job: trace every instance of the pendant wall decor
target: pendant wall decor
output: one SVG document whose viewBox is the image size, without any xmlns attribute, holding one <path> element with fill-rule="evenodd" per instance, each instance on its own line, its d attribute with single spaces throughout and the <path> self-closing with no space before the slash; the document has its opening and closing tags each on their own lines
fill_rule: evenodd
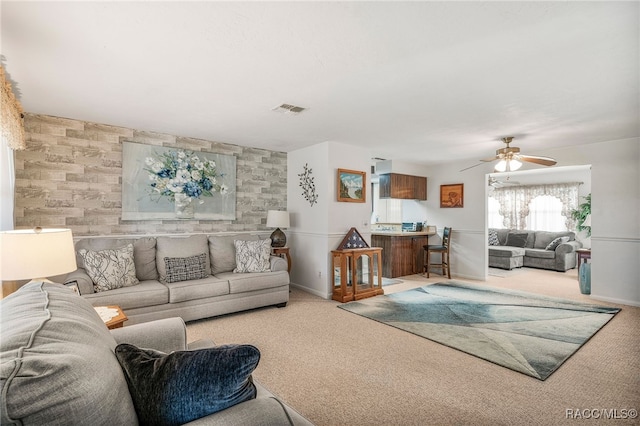
<svg viewBox="0 0 640 426">
<path fill-rule="evenodd" d="M 312 169 L 308 167 L 308 164 L 306 163 L 303 169 L 303 173 L 297 175 L 300 179 L 299 185 L 302 189 L 302 196 L 309 202 L 311 207 L 317 202 L 318 195 L 316 194 L 315 189 L 314 177 L 312 175 Z"/>
</svg>

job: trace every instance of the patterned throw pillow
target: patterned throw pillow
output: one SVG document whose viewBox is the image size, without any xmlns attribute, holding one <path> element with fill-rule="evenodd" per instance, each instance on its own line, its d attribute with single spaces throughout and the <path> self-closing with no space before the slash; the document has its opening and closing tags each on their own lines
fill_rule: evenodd
<svg viewBox="0 0 640 426">
<path fill-rule="evenodd" d="M 206 260 L 207 254 L 203 253 L 198 255 L 189 257 L 165 257 L 164 259 L 166 271 L 166 282 L 169 283 L 206 278 L 208 276 L 206 272 Z"/>
<path fill-rule="evenodd" d="M 571 238 L 567 236 L 562 236 L 564 237 L 558 237 L 553 240 L 547 245 L 545 249 L 548 250 L 554 250 L 556 249 L 558 245 L 568 242 Z"/>
<path fill-rule="evenodd" d="M 489 229 L 488 236 L 488 242 L 489 246 L 496 246 L 500 245 L 500 243 L 498 238 L 498 234 L 496 229 Z"/>
<path fill-rule="evenodd" d="M 83 260 L 85 270 L 93 282 L 95 293 L 135 285 L 139 283 L 136 274 L 133 252 L 133 244 L 129 244 L 121 248 L 96 251 L 82 249 L 77 252 Z"/>
<path fill-rule="evenodd" d="M 236 268 L 232 271 L 235 273 L 269 272 L 270 270 L 271 239 L 264 239 L 266 240 L 249 241 L 239 240 L 235 240 L 234 243 L 236 251 Z"/>
<path fill-rule="evenodd" d="M 114 351 L 123 371 L 132 397 L 138 419 L 141 425 L 181 425 L 256 397 L 256 388 L 252 380 L 251 374 L 257 366 L 260 358 L 260 351 L 252 345 L 228 345 L 189 351 L 177 351 L 167 354 L 150 349 L 142 349 L 129 344 L 119 344 Z"/>
</svg>

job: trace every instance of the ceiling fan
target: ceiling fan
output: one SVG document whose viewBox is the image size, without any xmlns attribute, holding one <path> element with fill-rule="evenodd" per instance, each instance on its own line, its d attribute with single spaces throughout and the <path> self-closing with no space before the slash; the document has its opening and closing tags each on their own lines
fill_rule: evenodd
<svg viewBox="0 0 640 426">
<path fill-rule="evenodd" d="M 500 180 L 492 176 L 489 176 L 488 181 L 488 185 L 493 188 L 501 188 L 507 186 L 516 185 L 520 185 L 520 182 L 512 181 L 510 180 L 510 176 L 509 176 L 504 180 Z"/>
<path fill-rule="evenodd" d="M 554 166 L 557 162 L 553 158 L 540 156 L 535 156 L 520 154 L 520 148 L 516 147 L 511 147 L 509 144 L 513 141 L 514 137 L 505 137 L 501 140 L 506 144 L 506 148 L 497 149 L 495 157 L 479 160 L 482 162 L 489 162 L 499 160 L 494 169 L 497 172 L 503 172 L 516 171 L 522 166 L 522 162 L 528 162 L 546 166 Z M 475 165 L 462 170 L 463 171 L 476 166 L 480 164 Z"/>
</svg>

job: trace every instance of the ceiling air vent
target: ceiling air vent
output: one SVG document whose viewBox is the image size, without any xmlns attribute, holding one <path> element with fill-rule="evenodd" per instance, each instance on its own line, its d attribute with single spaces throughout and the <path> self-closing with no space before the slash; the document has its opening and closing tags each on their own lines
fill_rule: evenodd
<svg viewBox="0 0 640 426">
<path fill-rule="evenodd" d="M 283 104 L 279 106 L 278 106 L 273 109 L 273 111 L 285 113 L 289 113 L 298 114 L 305 110 L 306 108 L 301 107 L 289 104 Z"/>
</svg>

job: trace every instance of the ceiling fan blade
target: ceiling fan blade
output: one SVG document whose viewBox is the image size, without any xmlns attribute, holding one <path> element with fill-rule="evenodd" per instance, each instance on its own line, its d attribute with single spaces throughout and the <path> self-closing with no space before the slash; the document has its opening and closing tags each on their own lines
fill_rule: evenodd
<svg viewBox="0 0 640 426">
<path fill-rule="evenodd" d="M 519 158 L 522 161 L 538 164 L 546 166 L 551 166 L 556 165 L 557 161 L 549 157 L 534 156 L 526 155 L 520 155 Z"/>
<path fill-rule="evenodd" d="M 483 159 L 482 159 L 478 161 L 485 162 L 491 162 L 497 160 L 501 159 L 500 158 L 499 156 L 494 156 L 494 157 Z"/>
<path fill-rule="evenodd" d="M 480 163 L 473 165 L 469 167 L 462 169 L 459 171 L 462 172 L 478 166 L 482 165 L 484 163 Z"/>
</svg>

